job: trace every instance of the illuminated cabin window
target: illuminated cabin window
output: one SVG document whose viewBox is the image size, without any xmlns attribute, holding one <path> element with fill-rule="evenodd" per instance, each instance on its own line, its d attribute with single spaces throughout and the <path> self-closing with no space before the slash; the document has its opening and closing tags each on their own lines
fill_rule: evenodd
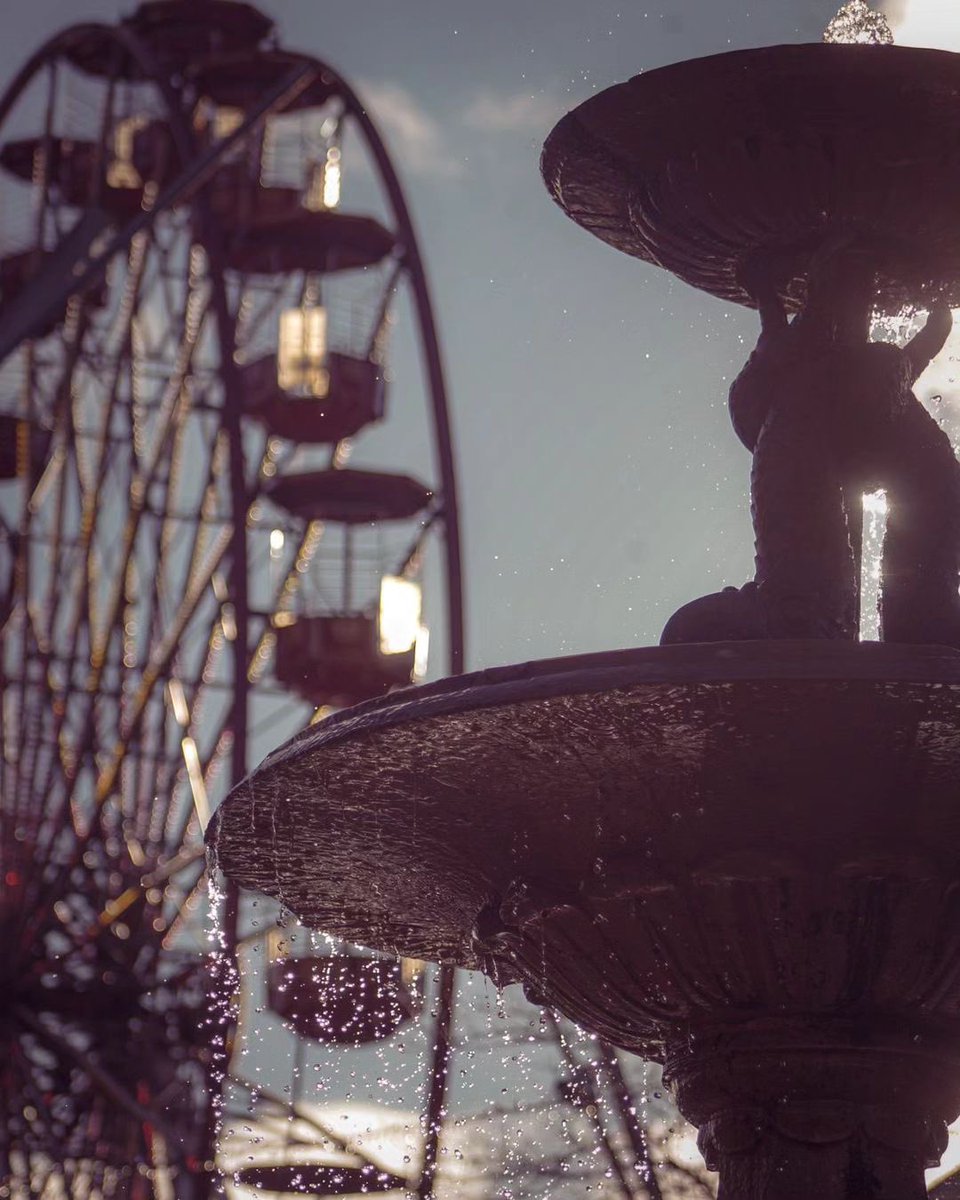
<svg viewBox="0 0 960 1200">
<path fill-rule="evenodd" d="M 413 673 L 415 679 L 421 678 L 426 670 L 426 661 L 429 637 L 428 631 L 422 622 L 422 588 L 417 582 L 395 576 L 384 576 L 381 582 L 379 614 L 379 647 L 382 655 L 408 654 L 413 650 L 415 658 Z"/>
<path fill-rule="evenodd" d="M 277 382 L 281 390 L 296 395 L 324 398 L 329 392 L 329 372 L 327 368 L 327 312 L 320 306 L 285 310 L 280 315 L 279 338 L 277 361 Z"/>
<path fill-rule="evenodd" d="M 106 178 L 107 185 L 112 188 L 123 189 L 135 189 L 143 186 L 143 181 L 139 172 L 134 164 L 134 153 L 137 133 L 148 125 L 149 119 L 144 115 L 123 118 L 115 125 L 113 133 L 112 159 L 107 169 Z"/>
</svg>

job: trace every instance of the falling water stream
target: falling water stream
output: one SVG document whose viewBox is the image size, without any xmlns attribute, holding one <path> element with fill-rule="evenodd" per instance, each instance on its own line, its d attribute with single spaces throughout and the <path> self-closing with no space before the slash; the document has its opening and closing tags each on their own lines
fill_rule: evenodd
<svg viewBox="0 0 960 1200">
<path fill-rule="evenodd" d="M 824 42 L 839 44 L 892 44 L 894 40 L 890 26 L 885 16 L 880 12 L 872 8 L 862 0 L 851 0 L 843 6 L 829 23 L 823 35 Z"/>
</svg>

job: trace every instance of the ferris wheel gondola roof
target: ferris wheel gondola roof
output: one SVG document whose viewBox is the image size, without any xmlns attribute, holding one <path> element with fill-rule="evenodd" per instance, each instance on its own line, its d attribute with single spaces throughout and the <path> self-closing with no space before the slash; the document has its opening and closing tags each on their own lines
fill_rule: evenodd
<svg viewBox="0 0 960 1200">
<path fill-rule="evenodd" d="M 266 493 L 273 502 L 293 515 L 302 519 L 355 524 L 364 524 L 411 519 L 427 509 L 434 493 L 422 483 L 408 475 L 353 469 L 304 472 L 277 477 Z"/>
<path fill-rule="evenodd" d="M 240 371 L 246 412 L 265 427 L 269 434 L 303 444 L 333 444 L 354 436 L 365 427 L 382 419 L 384 415 L 386 384 L 382 365 L 377 360 L 331 351 L 325 361 L 329 387 L 325 396 L 291 394 L 278 386 L 278 354 L 269 354 L 243 366 Z"/>
<path fill-rule="evenodd" d="M 266 38 L 273 28 L 273 20 L 251 5 L 234 0 L 196 0 L 188 5 L 180 0 L 146 0 L 120 25 L 147 44 L 163 68 L 180 71 L 202 57 L 251 50 Z M 134 55 L 126 52 L 117 40 L 101 27 L 90 27 L 65 50 L 66 60 L 84 73 L 104 78 L 143 79 L 143 68 Z"/>
<path fill-rule="evenodd" d="M 144 192 L 143 178 L 158 182 L 166 182 L 172 174 L 176 162 L 166 125 L 157 121 L 151 121 L 132 133 L 134 155 L 126 175 L 119 183 L 111 178 L 108 170 L 102 187 L 98 187 L 98 178 L 103 176 L 100 148 L 95 141 L 62 137 L 32 137 L 12 140 L 0 147 L 0 168 L 29 184 L 34 181 L 42 155 L 49 156 L 43 169 L 49 182 L 56 185 L 63 203 L 71 207 L 84 208 L 94 203 L 114 216 L 129 217 L 141 209 Z"/>
<path fill-rule="evenodd" d="M 282 1163 L 270 1165 L 257 1165 L 241 1168 L 234 1177 L 236 1183 L 262 1191 L 283 1194 L 326 1196 L 356 1195 L 402 1190 L 405 1194 L 409 1194 L 409 1181 L 382 1171 L 371 1165 L 360 1167 L 303 1163 L 299 1164 Z"/>
<path fill-rule="evenodd" d="M 296 66 L 312 62 L 307 56 L 280 49 L 254 50 L 218 56 L 195 65 L 188 73 L 188 80 L 201 95 L 218 105 L 246 109 L 266 93 L 276 88 Z M 337 93 L 337 82 L 329 72 L 321 71 L 317 78 L 282 110 L 290 112 L 322 106 Z"/>
<path fill-rule="evenodd" d="M 346 214 L 330 210 L 312 211 L 303 209 L 284 220 L 273 223 L 265 230 L 245 229 L 236 234 L 226 248 L 225 266 L 246 274 L 274 275 L 301 271 L 325 273 L 375 266 L 395 250 L 395 235 L 372 217 Z"/>
<path fill-rule="evenodd" d="M 271 962 L 267 970 L 267 1002 L 270 1009 L 301 1037 L 320 1043 L 357 1046 L 387 1039 L 421 1010 L 423 998 L 422 976 L 406 977 L 399 961 L 352 954 L 333 954 L 321 956 L 291 956 Z M 397 682 L 389 677 L 385 683 L 378 679 L 367 695 L 380 695 Z M 328 645 L 320 670 L 336 669 L 335 656 Z M 348 675 L 362 674 L 355 659 L 347 668 Z M 410 682 L 408 669 L 400 684 Z M 289 631 L 289 627 L 278 631 L 279 638 Z M 310 664 L 301 659 L 301 671 Z M 344 618 L 333 618 L 342 626 Z M 295 681 L 303 688 L 305 679 Z"/>
</svg>

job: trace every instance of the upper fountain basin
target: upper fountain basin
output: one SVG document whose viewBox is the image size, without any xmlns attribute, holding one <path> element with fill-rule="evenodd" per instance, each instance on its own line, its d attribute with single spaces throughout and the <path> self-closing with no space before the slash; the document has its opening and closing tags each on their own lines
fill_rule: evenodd
<svg viewBox="0 0 960 1200">
<path fill-rule="evenodd" d="M 591 97 L 557 123 L 544 146 L 541 171 L 554 198 L 575 221 L 617 249 L 666 268 L 695 287 L 736 303 L 752 304 L 745 282 L 760 267 L 770 271 L 791 308 L 802 303 L 809 255 L 831 235 L 851 233 L 874 250 L 880 278 L 879 306 L 891 313 L 943 290 L 954 307 L 960 300 L 960 54 L 896 46 L 798 44 L 725 53 L 653 70 Z"/>
</svg>

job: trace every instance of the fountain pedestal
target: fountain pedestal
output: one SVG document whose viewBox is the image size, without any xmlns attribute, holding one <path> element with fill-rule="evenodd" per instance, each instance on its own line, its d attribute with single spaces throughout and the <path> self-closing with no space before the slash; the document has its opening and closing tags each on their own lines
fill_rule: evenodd
<svg viewBox="0 0 960 1200">
<path fill-rule="evenodd" d="M 700 1127 L 704 1153 L 739 1197 L 783 1200 L 814 1174 L 825 1197 L 872 1196 L 888 1200 L 923 1194 L 923 1168 L 938 1156 L 945 1126 L 960 1110 L 960 653 L 942 648 L 820 642 L 757 642 L 637 650 L 488 671 L 404 692 L 329 718 L 271 756 L 221 807 L 211 833 L 220 865 L 233 880 L 280 898 L 304 923 L 380 950 L 481 968 L 501 983 L 521 980 L 532 995 L 619 1045 L 664 1064 L 683 1112 Z M 859 1187 L 868 1168 L 877 1190 Z"/>
<path fill-rule="evenodd" d="M 947 1144 L 946 1122 L 960 1110 L 960 1059 L 956 1038 L 908 1032 L 909 1025 L 878 1032 L 870 1018 L 834 1022 L 808 1017 L 696 1036 L 694 1043 L 668 1048 L 665 1073 L 673 1084 L 679 1108 L 699 1129 L 698 1143 L 708 1166 L 720 1173 L 725 1193 L 741 1200 L 808 1200 L 812 1195 L 828 1200 L 862 1196 L 888 1200 L 919 1200 L 926 1195 L 923 1170 L 938 1164 Z"/>
</svg>

